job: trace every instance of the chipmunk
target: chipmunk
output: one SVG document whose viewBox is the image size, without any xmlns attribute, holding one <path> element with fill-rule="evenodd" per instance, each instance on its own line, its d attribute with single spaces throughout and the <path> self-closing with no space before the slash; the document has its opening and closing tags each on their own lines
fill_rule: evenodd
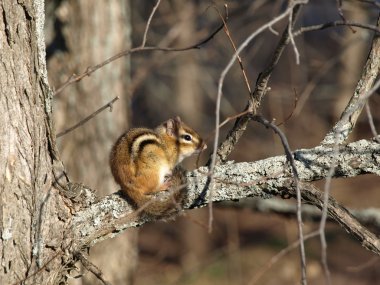
<svg viewBox="0 0 380 285">
<path fill-rule="evenodd" d="M 164 216 L 178 210 L 178 206 L 184 199 L 183 191 L 178 191 L 181 184 L 183 190 L 184 178 L 183 170 L 177 166 L 184 158 L 200 152 L 208 147 L 203 141 L 199 134 L 182 122 L 180 118 L 176 118 L 167 120 L 154 129 L 142 128 L 134 128 L 121 135 L 112 148 L 110 156 L 110 165 L 112 173 L 117 183 L 121 186 L 122 190 L 134 203 L 139 208 L 146 214 L 156 216 Z M 158 192 L 167 190 L 173 190 L 174 194 L 167 196 L 164 200 L 156 199 L 152 195 Z"/>
</svg>

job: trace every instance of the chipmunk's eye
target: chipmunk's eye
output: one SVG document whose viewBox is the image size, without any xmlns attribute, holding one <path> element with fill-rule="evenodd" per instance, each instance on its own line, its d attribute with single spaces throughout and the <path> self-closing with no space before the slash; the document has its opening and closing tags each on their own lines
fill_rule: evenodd
<svg viewBox="0 0 380 285">
<path fill-rule="evenodd" d="M 186 134 L 187 135 L 182 135 L 182 138 L 187 141 L 191 141 L 192 139 L 192 137 L 190 135 Z"/>
</svg>

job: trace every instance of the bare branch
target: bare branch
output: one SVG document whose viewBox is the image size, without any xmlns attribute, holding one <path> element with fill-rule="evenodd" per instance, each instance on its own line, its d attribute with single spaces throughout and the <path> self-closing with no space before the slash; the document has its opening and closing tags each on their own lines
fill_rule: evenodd
<svg viewBox="0 0 380 285">
<path fill-rule="evenodd" d="M 65 135 L 70 132 L 83 125 L 96 116 L 104 110 L 108 108 L 110 108 L 111 111 L 112 109 L 113 103 L 119 99 L 119 96 L 116 96 L 116 97 L 106 104 L 79 122 L 73 126 L 57 134 L 57 138 L 58 138 Z"/>
<path fill-rule="evenodd" d="M 151 22 L 154 15 L 160 4 L 161 0 L 157 0 L 157 2 L 155 6 L 154 6 L 150 15 L 147 22 L 143 36 L 143 41 L 142 39 L 141 47 L 144 47 L 146 43 L 147 35 L 150 25 Z"/>
<path fill-rule="evenodd" d="M 249 94 L 251 94 L 251 89 L 245 70 L 240 56 L 236 48 L 236 46 L 233 40 L 227 25 L 228 13 L 228 7 L 225 3 L 226 14 L 226 21 L 221 14 L 218 9 L 216 9 L 220 18 L 222 19 L 224 26 L 224 30 L 234 50 L 242 72 Z M 216 153 L 218 141 L 219 133 L 219 129 L 222 124 L 220 124 L 219 116 L 217 114 L 217 126 L 215 130 L 214 146 L 214 150 L 213 155 L 211 161 L 210 174 L 211 172 L 210 180 L 209 195 L 212 196 L 213 182 L 213 175 L 212 175 L 216 160 Z M 212 197 L 209 206 L 209 233 L 212 229 L 213 215 L 213 210 Z M 220 99 L 217 104 L 217 113 L 220 114 Z"/>
<path fill-rule="evenodd" d="M 325 228 L 328 215 L 328 211 L 331 185 L 332 177 L 336 169 L 336 164 L 337 156 L 339 153 L 339 146 L 336 142 L 333 147 L 334 156 L 331 162 L 327 177 L 325 181 L 323 197 L 322 212 L 319 229 L 320 240 L 321 244 L 321 262 L 324 272 L 327 285 L 330 285 L 331 283 L 330 273 L 327 262 L 327 245 L 325 233 Z"/>
<path fill-rule="evenodd" d="M 279 156 L 249 163 L 228 163 L 215 167 L 215 189 L 213 197 L 213 202 L 235 200 L 247 197 L 256 197 L 267 198 L 275 196 L 296 196 L 292 175 L 285 170 L 287 162 L 285 156 Z M 114 236 L 128 228 L 138 226 L 152 220 L 140 217 L 133 217 L 134 210 L 119 194 L 115 193 L 104 198 L 77 212 L 73 217 L 73 232 L 77 235 L 75 239 L 78 243 L 75 247 L 81 247 L 85 245 L 94 244 L 104 239 Z M 352 177 L 368 173 L 380 175 L 380 146 L 376 141 L 361 140 L 339 148 L 339 153 L 336 157 L 336 163 L 337 167 L 333 177 Z M 301 181 L 315 181 L 327 177 L 330 165 L 335 156 L 332 148 L 327 146 L 319 146 L 312 149 L 298 150 L 294 152 L 295 162 Z M 195 171 L 188 173 L 187 178 L 188 182 L 187 197 L 184 207 L 188 208 L 192 206 L 206 185 L 207 177 L 203 173 L 208 172 L 206 166 Z M 336 202 L 329 200 L 329 214 L 347 229 L 349 233 L 359 239 L 368 233 L 364 231 L 362 226 L 360 230 L 362 233 L 358 235 L 358 223 L 352 230 L 350 223 L 354 218 L 350 216 L 350 221 L 341 221 L 342 215 L 331 207 L 336 207 Z M 308 189 L 302 192 L 302 198 L 309 203 L 318 207 L 322 206 L 322 192 L 309 190 L 310 194 L 306 195 Z M 362 240 L 363 246 L 379 254 L 380 252 L 380 244 L 373 243 L 371 238 Z M 199 206 L 207 205 L 209 196 Z M 231 183 L 223 183 L 223 179 L 228 181 Z M 246 182 L 258 181 L 252 184 Z"/>
<path fill-rule="evenodd" d="M 294 39 L 293 30 L 292 32 L 293 27 L 292 25 L 288 25 L 288 32 L 290 41 L 293 48 L 294 54 L 295 52 L 296 64 L 299 65 L 300 63 L 300 55 Z M 292 23 L 293 21 L 293 11 L 291 11 L 291 13 L 289 15 L 289 23 Z"/>
<path fill-rule="evenodd" d="M 127 56 L 134 53 L 151 52 L 153 51 L 172 52 L 184 51 L 194 49 L 198 49 L 202 47 L 206 43 L 212 39 L 223 27 L 222 23 L 216 30 L 204 39 L 197 43 L 186 47 L 180 48 L 158 47 L 138 47 L 125 50 L 94 66 L 86 68 L 86 71 L 79 75 L 74 74 L 68 78 L 68 80 L 54 92 L 54 97 L 60 93 L 68 86 L 83 79 L 85 77 L 90 76 L 94 72 L 106 65 L 122 57 Z"/>
<path fill-rule="evenodd" d="M 335 21 L 331 22 L 315 25 L 304 27 L 299 28 L 298 30 L 293 33 L 293 36 L 296 37 L 304 33 L 309 32 L 324 30 L 324 29 L 336 27 L 341 26 L 345 26 L 352 27 L 352 26 L 361 28 L 373 31 L 377 34 L 380 34 L 380 30 L 378 26 L 374 26 L 374 25 L 360 23 L 348 21 Z"/>
<path fill-rule="evenodd" d="M 259 279 L 276 263 L 287 254 L 296 248 L 300 245 L 301 241 L 299 239 L 294 242 L 279 252 L 268 261 L 266 265 L 261 268 L 251 279 L 247 284 L 252 285 L 256 284 Z M 302 242 L 303 242 L 314 237 L 318 235 L 320 233 L 317 231 L 315 231 L 311 233 L 306 235 L 305 236 Z"/>
<path fill-rule="evenodd" d="M 229 201 L 218 203 L 218 207 L 239 208 L 239 209 L 243 208 L 250 209 L 256 212 L 268 214 L 273 214 L 289 218 L 295 218 L 297 209 L 295 205 L 284 200 L 274 199 L 269 199 L 251 198 L 239 201 L 238 203 Z M 380 231 L 380 208 L 367 208 L 365 209 L 348 209 L 351 214 L 362 224 Z M 306 205 L 302 205 L 302 214 L 303 220 L 316 223 L 320 223 L 322 213 L 316 206 L 304 204 Z M 328 217 L 327 221 L 333 221 L 332 217 Z"/>
<path fill-rule="evenodd" d="M 358 266 L 353 266 L 347 267 L 347 271 L 354 272 L 359 272 L 363 270 L 376 264 L 380 260 L 379 256 L 374 256 L 369 260 L 363 264 L 362 264 Z"/>
<path fill-rule="evenodd" d="M 365 107 L 366 107 L 366 111 L 369 124 L 370 125 L 371 131 L 376 140 L 380 143 L 380 138 L 377 137 L 379 136 L 378 134 L 374 123 L 372 114 L 368 102 L 366 102 Z"/>
<path fill-rule="evenodd" d="M 342 206 L 330 196 L 328 203 L 327 209 L 329 216 L 335 220 L 346 230 L 359 241 L 366 249 L 370 250 L 379 255 L 380 253 L 380 244 L 379 240 L 376 235 L 372 233 L 360 224 L 349 211 Z M 310 204 L 315 205 L 319 208 L 322 209 L 324 202 L 323 193 L 317 190 L 316 187 L 309 183 L 303 185 L 302 190 L 302 197 L 305 202 Z"/>
<path fill-rule="evenodd" d="M 267 85 L 274 69 L 277 65 L 282 54 L 290 40 L 289 37 L 289 28 L 285 28 L 280 40 L 267 66 L 259 76 L 257 80 L 256 86 L 254 91 L 250 98 L 244 111 L 248 111 L 253 112 L 259 108 L 262 99 L 267 91 Z M 233 127 L 229 132 L 226 138 L 219 146 L 217 150 L 217 161 L 225 162 L 244 132 L 250 120 L 250 116 L 248 114 L 237 119 Z M 293 9 L 293 23 L 289 23 L 288 25 L 293 25 L 300 11 L 300 5 L 296 5 Z M 223 79 L 222 77 L 219 82 L 218 98 L 221 97 L 221 87 Z M 282 18 L 286 17 L 291 12 L 288 9 L 286 14 L 281 14 Z M 271 22 L 266 25 L 269 29 L 274 23 Z M 240 52 L 240 46 L 235 54 L 236 55 Z M 235 55 L 233 59 L 236 59 Z"/>
<path fill-rule="evenodd" d="M 303 227 L 301 207 L 301 193 L 299 183 L 300 183 L 297 168 L 286 137 L 284 133 L 280 130 L 281 129 L 267 120 L 260 116 L 253 116 L 251 119 L 261 123 L 267 127 L 271 128 L 275 133 L 279 135 L 285 152 L 286 158 L 290 165 L 292 170 L 294 182 L 296 190 L 297 208 L 297 215 L 298 235 L 300 243 L 301 268 L 301 284 L 307 284 L 306 273 L 306 259 L 304 243 Z"/>
<path fill-rule="evenodd" d="M 290 41 L 289 27 L 293 25 L 299 11 L 300 6 L 298 5 L 294 7 L 293 16 L 293 21 L 292 25 L 288 25 L 284 31 L 271 60 L 267 67 L 260 75 L 257 81 L 256 87 L 252 96 L 254 100 L 248 103 L 245 110 L 249 110 L 253 108 L 256 109 L 260 106 L 261 101 L 267 91 L 266 87 L 273 71 L 277 64 L 285 48 Z M 249 116 L 242 116 L 236 120 L 234 127 L 230 131 L 225 140 L 221 143 L 217 152 L 217 159 L 221 161 L 225 161 L 244 132 L 247 126 L 249 120 Z M 340 26 L 353 26 L 371 30 L 380 33 L 380 30 L 378 26 L 347 21 L 336 21 L 307 27 L 303 27 L 293 33 L 294 38 L 306 32 L 310 32 Z"/>
<path fill-rule="evenodd" d="M 348 104 L 343 112 L 339 121 L 335 124 L 333 128 L 325 137 L 322 142 L 322 144 L 338 144 L 342 143 L 346 140 L 353 129 L 360 114 L 369 96 L 371 96 L 380 85 L 380 79 L 375 85 L 375 81 L 379 73 L 380 67 L 380 35 L 375 35 L 373 39 L 371 49 L 370 51 L 360 79 L 358 83 L 355 91 Z M 380 15 L 377 23 L 380 27 Z"/>
<path fill-rule="evenodd" d="M 82 253 L 78 253 L 77 256 L 78 258 L 86 269 L 92 273 L 105 285 L 111 285 L 110 283 L 106 281 L 103 277 L 103 274 L 100 269 L 86 258 Z"/>
<path fill-rule="evenodd" d="M 226 16 L 226 20 L 224 20 L 223 17 L 219 11 L 217 10 L 218 13 L 221 20 L 223 21 L 224 25 L 224 30 L 231 44 L 233 49 L 234 49 L 235 53 L 237 53 L 237 50 L 236 45 L 233 39 L 229 29 L 226 21 L 228 18 Z M 246 73 L 243 63 L 239 54 L 237 54 L 237 59 L 239 63 L 240 68 L 242 72 L 243 77 L 248 90 L 250 96 L 251 92 L 251 87 L 247 76 Z M 227 4 L 225 4 L 225 8 L 227 11 L 227 13 L 226 13 L 228 16 L 228 8 Z"/>
<path fill-rule="evenodd" d="M 220 108 L 224 79 L 241 52 L 254 38 L 262 32 L 289 15 L 293 10 L 298 11 L 299 4 L 304 1 L 294 1 L 284 12 L 276 17 L 253 32 L 239 47 L 221 74 L 219 79 L 215 115 L 216 113 L 214 142 L 213 151 L 211 157 L 211 161 L 209 161 L 211 176 L 210 174 L 209 181 L 210 187 L 208 187 L 210 196 L 213 196 L 213 191 L 214 179 L 213 174 L 216 163 L 225 160 L 244 131 L 249 120 L 249 116 L 243 116 L 238 119 L 230 133 L 234 134 L 235 138 L 227 137 L 224 142 L 220 145 L 218 150 L 220 115 Z M 252 96 L 248 103 L 246 110 L 252 112 L 257 109 L 253 103 L 253 98 Z M 244 120 L 244 126 L 240 127 L 236 125 L 240 120 Z M 205 192 L 201 195 L 204 196 Z M 211 204 L 210 209 L 211 210 Z"/>
</svg>

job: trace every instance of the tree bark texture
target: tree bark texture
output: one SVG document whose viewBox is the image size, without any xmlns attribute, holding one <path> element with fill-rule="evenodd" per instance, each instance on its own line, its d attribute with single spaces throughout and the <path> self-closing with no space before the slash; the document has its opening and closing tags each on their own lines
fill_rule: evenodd
<svg viewBox="0 0 380 285">
<path fill-rule="evenodd" d="M 254 162 L 245 162 L 239 163 L 229 162 L 215 168 L 215 186 L 212 198 L 213 202 L 237 200 L 248 197 L 270 198 L 276 196 L 291 198 L 295 195 L 292 175 L 285 156 L 277 156 Z M 321 146 L 311 149 L 298 150 L 294 152 L 295 161 L 300 180 L 304 182 L 311 182 L 326 178 L 333 162 L 337 165 L 333 177 L 354 177 L 359 175 L 368 174 L 380 175 L 380 145 L 375 141 L 361 140 L 343 147 L 336 153 L 333 147 Z M 152 220 L 136 217 L 133 209 L 117 192 L 106 197 L 101 202 L 93 202 L 87 207 L 74 215 L 73 221 L 74 233 L 78 236 L 74 239 L 78 242 L 77 246 L 87 246 L 116 235 L 127 228 L 139 226 Z M 185 208 L 192 208 L 200 193 L 207 188 L 207 168 L 203 167 L 195 171 L 188 173 L 188 190 Z M 320 206 L 320 201 L 313 190 L 302 193 L 304 201 L 310 202 L 310 196 L 314 197 L 313 205 Z M 206 197 L 205 201 L 200 201 L 197 206 L 206 206 L 210 199 Z M 87 197 L 91 196 L 88 189 L 83 188 L 83 195 Z"/>
<path fill-rule="evenodd" d="M 65 241 L 70 240 L 69 224 L 67 220 L 70 214 L 56 188 L 52 186 L 54 181 L 53 170 L 56 154 L 51 136 L 51 92 L 48 87 L 45 60 L 45 46 L 43 33 L 44 13 L 43 1 L 23 1 L 3 0 L 0 6 L 0 48 L 1 52 L 0 79 L 0 180 L 0 227 L 1 231 L 0 254 L 0 284 L 16 284 L 28 277 L 24 284 L 53 284 L 52 280 L 57 277 L 58 268 L 63 267 L 61 258 L 52 260 L 47 268 L 41 269 L 44 264 L 65 247 Z"/>
</svg>

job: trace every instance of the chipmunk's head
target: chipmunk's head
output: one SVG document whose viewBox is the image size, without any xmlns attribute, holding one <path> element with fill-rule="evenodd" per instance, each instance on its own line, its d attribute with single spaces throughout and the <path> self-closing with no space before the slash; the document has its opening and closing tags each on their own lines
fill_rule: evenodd
<svg viewBox="0 0 380 285">
<path fill-rule="evenodd" d="M 181 162 L 185 158 L 192 155 L 200 152 L 206 149 L 208 147 L 198 133 L 189 127 L 181 121 L 180 117 L 176 116 L 174 119 L 170 119 L 161 124 L 156 130 L 160 133 L 164 133 L 167 138 L 173 142 L 173 144 L 178 151 L 177 163 Z"/>
</svg>

